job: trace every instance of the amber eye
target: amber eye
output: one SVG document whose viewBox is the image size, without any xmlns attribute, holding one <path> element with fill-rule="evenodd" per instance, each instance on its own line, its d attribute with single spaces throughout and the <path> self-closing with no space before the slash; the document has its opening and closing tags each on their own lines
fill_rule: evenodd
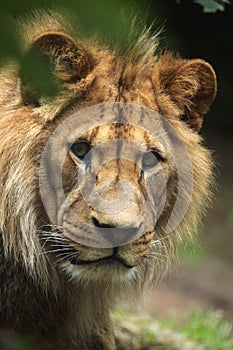
<svg viewBox="0 0 233 350">
<path fill-rule="evenodd" d="M 149 151 L 149 152 L 144 153 L 142 160 L 142 169 L 149 169 L 155 167 L 160 162 L 161 158 L 158 153 L 153 151 Z"/>
<path fill-rule="evenodd" d="M 80 140 L 76 142 L 71 146 L 71 150 L 75 156 L 82 160 L 90 150 L 91 146 L 90 145 L 87 141 L 81 140 Z"/>
</svg>

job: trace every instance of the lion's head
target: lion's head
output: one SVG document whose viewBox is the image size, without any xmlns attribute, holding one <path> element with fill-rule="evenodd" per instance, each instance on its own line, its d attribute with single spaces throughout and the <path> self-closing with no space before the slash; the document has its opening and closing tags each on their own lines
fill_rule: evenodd
<svg viewBox="0 0 233 350">
<path fill-rule="evenodd" d="M 168 53 L 156 57 L 151 39 L 145 36 L 143 40 L 148 43 L 122 57 L 99 43 L 77 37 L 64 30 L 59 20 L 48 19 L 33 27 L 35 31 L 24 32 L 25 50 L 49 58 L 54 76 L 59 83 L 59 91 L 55 97 L 47 99 L 33 94 L 25 81 L 20 81 L 17 66 L 12 63 L 1 71 L 1 115 L 0 132 L 1 174 L 0 227 L 3 237 L 5 254 L 13 255 L 16 261 L 22 261 L 29 273 L 46 287 L 52 275 L 67 276 L 72 279 L 71 283 L 95 281 L 99 284 L 118 282 L 142 285 L 154 275 L 161 276 L 175 255 L 178 240 L 190 238 L 196 229 L 199 218 L 208 201 L 212 164 L 210 154 L 201 143 L 201 138 L 198 134 L 203 118 L 215 96 L 216 84 L 215 74 L 209 64 L 199 59 L 185 60 Z"/>
</svg>

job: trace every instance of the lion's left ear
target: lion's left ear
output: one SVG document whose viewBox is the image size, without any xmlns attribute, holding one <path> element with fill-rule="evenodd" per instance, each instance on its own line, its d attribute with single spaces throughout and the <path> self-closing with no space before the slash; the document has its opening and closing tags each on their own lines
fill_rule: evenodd
<svg viewBox="0 0 233 350">
<path fill-rule="evenodd" d="M 203 117 L 208 111 L 216 95 L 216 76 L 214 71 L 210 64 L 201 59 L 185 60 L 169 56 L 171 57 L 164 57 L 164 63 L 163 61 L 163 56 L 159 65 L 159 75 L 158 77 L 161 93 L 165 93 L 178 108 L 181 111 L 182 117 L 193 130 L 197 131 L 201 128 Z"/>
</svg>

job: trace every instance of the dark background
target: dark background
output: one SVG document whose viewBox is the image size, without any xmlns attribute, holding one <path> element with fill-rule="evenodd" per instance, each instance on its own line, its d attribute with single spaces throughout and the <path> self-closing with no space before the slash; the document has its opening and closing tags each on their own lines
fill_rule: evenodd
<svg viewBox="0 0 233 350">
<path fill-rule="evenodd" d="M 162 43 L 164 46 L 179 52 L 183 57 L 200 57 L 205 59 L 213 65 L 218 77 L 218 95 L 209 117 L 206 122 L 206 129 L 213 131 L 221 131 L 232 135 L 233 119 L 232 117 L 233 107 L 232 101 L 233 93 L 232 83 L 233 79 L 233 5 L 226 6 L 225 12 L 208 13 L 204 13 L 202 7 L 192 1 L 183 1 L 179 4 L 174 0 L 167 0 L 165 1 L 150 1 L 151 10 L 149 13 L 150 20 L 153 20 L 153 16 L 158 17 L 158 22 L 165 24 L 165 32 L 163 36 L 167 38 Z"/>
</svg>

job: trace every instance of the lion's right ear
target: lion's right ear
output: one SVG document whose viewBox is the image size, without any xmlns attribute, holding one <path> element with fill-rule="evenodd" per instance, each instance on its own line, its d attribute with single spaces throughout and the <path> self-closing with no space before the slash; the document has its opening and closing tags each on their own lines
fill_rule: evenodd
<svg viewBox="0 0 233 350">
<path fill-rule="evenodd" d="M 61 84 L 66 84 L 73 83 L 85 77 L 91 71 L 93 64 L 90 56 L 83 47 L 76 42 L 73 38 L 66 34 L 61 32 L 45 32 L 36 39 L 31 46 L 25 56 L 23 67 L 21 72 L 22 82 L 22 97 L 24 103 L 29 103 L 33 101 L 31 91 L 36 89 L 31 89 L 31 84 L 36 88 L 39 86 L 39 90 L 43 90 L 47 83 L 56 81 L 58 85 Z M 43 70 L 41 77 L 37 72 L 37 63 Z M 34 68 L 28 71 L 27 66 Z M 39 94 L 43 93 L 43 91 L 39 91 Z M 40 80 L 44 78 L 45 82 Z M 33 79 L 30 78 L 33 74 Z"/>
</svg>

